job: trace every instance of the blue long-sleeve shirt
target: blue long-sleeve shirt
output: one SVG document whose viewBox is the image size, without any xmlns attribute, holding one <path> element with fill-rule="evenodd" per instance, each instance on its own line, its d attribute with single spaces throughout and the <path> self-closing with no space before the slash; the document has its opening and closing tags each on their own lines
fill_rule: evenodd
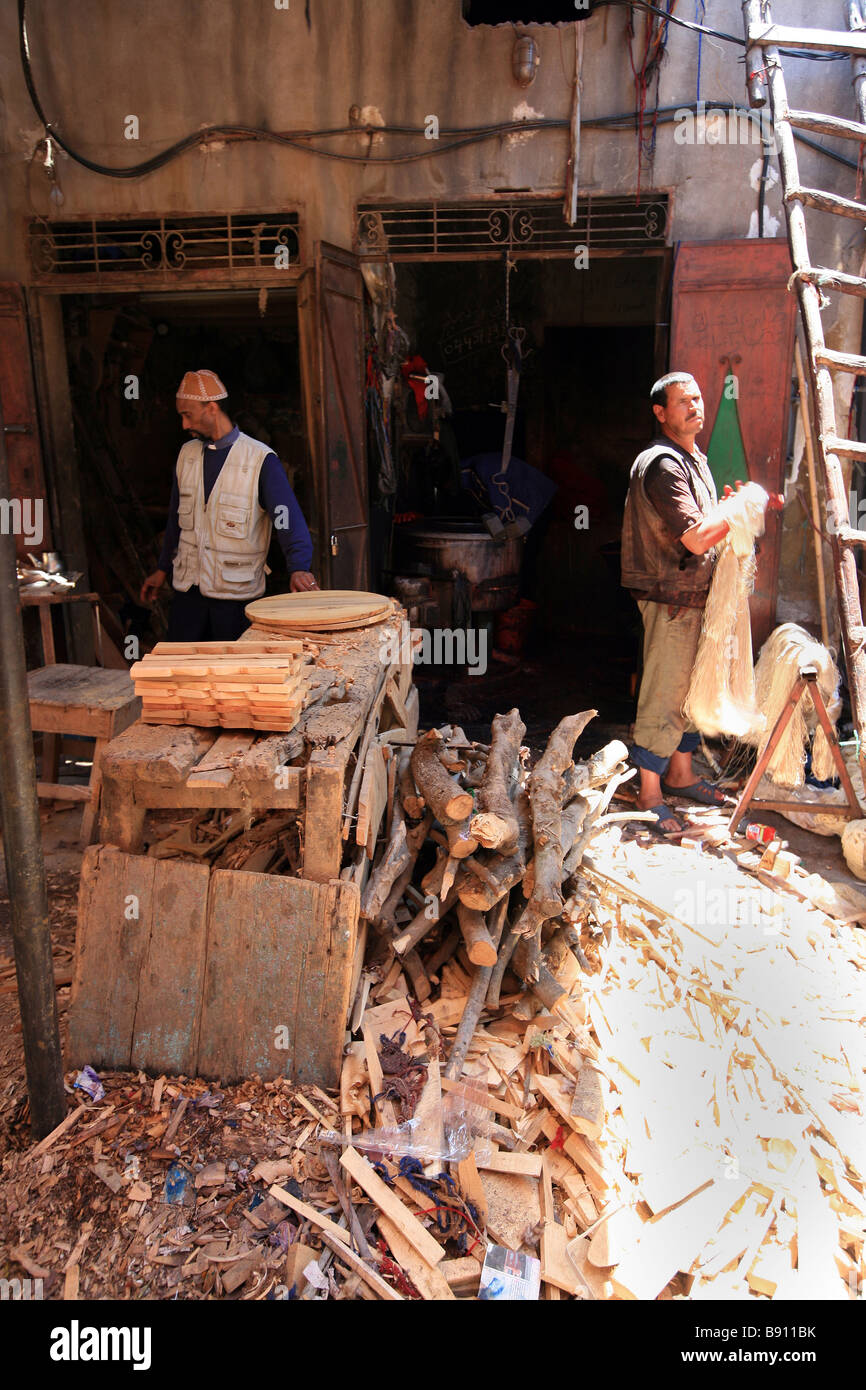
<svg viewBox="0 0 866 1390">
<path fill-rule="evenodd" d="M 298 571 L 309 572 L 312 564 L 313 544 L 303 513 L 277 456 L 269 452 L 262 465 L 259 480 L 259 503 L 271 518 L 290 575 Z M 230 449 L 238 437 L 239 430 L 236 425 L 230 433 L 203 450 L 203 484 L 206 505 Z M 178 481 L 175 468 L 169 507 L 168 520 L 158 567 L 169 575 L 180 538 Z M 286 508 L 288 525 L 280 515 L 280 525 L 275 524 L 277 507 Z"/>
</svg>

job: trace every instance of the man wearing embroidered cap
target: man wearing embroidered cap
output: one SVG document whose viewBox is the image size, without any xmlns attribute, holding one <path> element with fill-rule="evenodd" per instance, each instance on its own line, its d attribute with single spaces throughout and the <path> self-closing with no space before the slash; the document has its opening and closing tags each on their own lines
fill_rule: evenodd
<svg viewBox="0 0 866 1390">
<path fill-rule="evenodd" d="M 319 588 L 311 571 L 312 542 L 306 522 L 279 460 L 264 444 L 240 432 L 220 403 L 229 395 L 214 371 L 202 369 L 185 373 L 175 400 L 182 426 L 193 438 L 181 448 L 176 465 L 164 542 L 158 569 L 143 582 L 141 602 L 151 602 L 170 573 L 173 595 L 168 641 L 235 640 L 248 625 L 243 609 L 265 589 L 265 567 L 272 531 L 276 529 L 294 592 Z"/>
</svg>

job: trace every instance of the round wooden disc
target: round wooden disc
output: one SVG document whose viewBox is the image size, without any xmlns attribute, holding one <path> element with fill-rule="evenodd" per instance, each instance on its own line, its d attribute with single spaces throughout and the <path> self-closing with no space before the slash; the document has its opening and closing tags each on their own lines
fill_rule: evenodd
<svg viewBox="0 0 866 1390">
<path fill-rule="evenodd" d="M 253 601 L 245 609 L 246 616 L 253 622 L 257 620 L 278 627 L 326 628 L 347 623 L 363 623 L 373 621 L 389 610 L 392 600 L 383 595 L 354 591 L 334 590 L 275 595 Z"/>
</svg>

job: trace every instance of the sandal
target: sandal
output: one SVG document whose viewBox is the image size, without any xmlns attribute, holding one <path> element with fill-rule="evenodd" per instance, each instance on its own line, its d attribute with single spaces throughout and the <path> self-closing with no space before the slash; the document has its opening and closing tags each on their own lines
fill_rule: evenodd
<svg viewBox="0 0 866 1390">
<path fill-rule="evenodd" d="M 719 807 L 733 804 L 732 799 L 728 797 L 704 778 L 699 778 L 695 783 L 682 787 L 672 786 L 662 781 L 661 785 L 665 796 L 690 800 L 703 805 Z"/>
<path fill-rule="evenodd" d="M 657 817 L 657 824 L 653 826 L 647 822 L 648 828 L 665 837 L 680 834 L 688 828 L 680 818 L 667 804 L 663 802 L 646 809 Z M 662 829 L 663 825 L 669 825 L 669 830 Z"/>
</svg>

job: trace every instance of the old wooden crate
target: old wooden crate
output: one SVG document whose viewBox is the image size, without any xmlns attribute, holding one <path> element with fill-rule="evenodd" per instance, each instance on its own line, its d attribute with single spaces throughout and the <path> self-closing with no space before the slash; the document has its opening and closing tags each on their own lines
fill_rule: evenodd
<svg viewBox="0 0 866 1390">
<path fill-rule="evenodd" d="M 135 855 L 100 845 L 86 850 L 82 871 L 69 1038 L 69 1064 L 219 1078 L 225 1085 L 257 1074 L 266 1080 L 281 1077 L 332 1087 L 338 1085 L 347 1017 L 357 962 L 359 886 L 335 879 L 326 883 L 240 871 L 211 870 L 208 866 Z"/>
</svg>

